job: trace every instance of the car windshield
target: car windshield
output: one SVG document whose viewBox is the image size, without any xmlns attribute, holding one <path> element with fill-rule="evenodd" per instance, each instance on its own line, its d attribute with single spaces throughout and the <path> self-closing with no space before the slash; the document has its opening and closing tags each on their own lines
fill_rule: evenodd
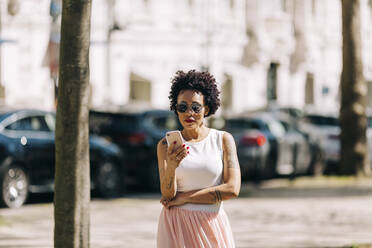
<svg viewBox="0 0 372 248">
<path fill-rule="evenodd" d="M 337 118 L 333 117 L 325 116 L 309 115 L 305 117 L 305 121 L 318 126 L 339 126 L 339 121 Z"/>
<path fill-rule="evenodd" d="M 0 122 L 1 122 L 13 113 L 8 113 L 4 112 L 6 113 L 0 113 Z"/>
</svg>

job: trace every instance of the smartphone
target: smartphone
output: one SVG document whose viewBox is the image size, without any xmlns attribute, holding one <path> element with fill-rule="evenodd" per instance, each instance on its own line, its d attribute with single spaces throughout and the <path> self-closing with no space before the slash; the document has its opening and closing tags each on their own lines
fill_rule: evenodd
<svg viewBox="0 0 372 248">
<path fill-rule="evenodd" d="M 176 149 L 181 145 L 183 144 L 183 141 L 180 131 L 171 131 L 166 133 L 166 138 L 168 145 L 169 146 L 174 143 L 175 140 L 177 142 L 175 148 L 173 149 Z"/>
</svg>

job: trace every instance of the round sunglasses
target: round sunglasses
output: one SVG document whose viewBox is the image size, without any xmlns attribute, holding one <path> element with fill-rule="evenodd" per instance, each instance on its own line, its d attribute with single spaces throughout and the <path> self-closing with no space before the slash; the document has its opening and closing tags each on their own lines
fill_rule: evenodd
<svg viewBox="0 0 372 248">
<path fill-rule="evenodd" d="M 181 113 L 185 113 L 188 109 L 189 108 L 187 104 L 185 103 L 179 103 L 181 104 L 177 104 L 176 107 L 177 112 Z M 195 113 L 200 113 L 203 107 L 201 104 L 197 103 L 192 103 L 190 106 L 191 110 Z"/>
</svg>

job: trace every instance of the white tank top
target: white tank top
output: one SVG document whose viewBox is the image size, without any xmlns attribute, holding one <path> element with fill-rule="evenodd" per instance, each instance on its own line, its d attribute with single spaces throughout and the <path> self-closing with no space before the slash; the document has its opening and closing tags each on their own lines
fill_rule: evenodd
<svg viewBox="0 0 372 248">
<path fill-rule="evenodd" d="M 182 192 L 206 188 L 222 184 L 223 180 L 223 135 L 224 131 L 219 131 L 215 129 L 210 129 L 206 138 L 198 142 L 187 142 L 182 138 L 185 144 L 190 147 L 190 152 L 181 162 L 176 171 L 177 190 Z M 219 203 L 215 204 L 186 204 L 178 207 L 185 209 L 201 211 L 216 212 L 222 207 L 222 204 Z"/>
</svg>

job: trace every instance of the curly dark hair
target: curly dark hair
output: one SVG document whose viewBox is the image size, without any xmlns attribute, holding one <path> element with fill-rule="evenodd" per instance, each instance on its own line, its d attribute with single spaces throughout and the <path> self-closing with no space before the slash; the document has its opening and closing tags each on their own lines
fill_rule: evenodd
<svg viewBox="0 0 372 248">
<path fill-rule="evenodd" d="M 171 82 L 171 90 L 168 98 L 170 99 L 170 110 L 174 111 L 177 116 L 178 114 L 176 109 L 177 99 L 180 91 L 185 90 L 194 90 L 199 92 L 203 94 L 204 98 L 204 104 L 208 106 L 209 110 L 208 114 L 205 117 L 212 115 L 216 112 L 220 105 L 220 100 L 219 96 L 220 92 L 217 87 L 217 84 L 215 79 L 210 73 L 206 72 L 200 72 L 195 70 L 191 70 L 186 73 L 180 70 L 181 71 L 177 71 L 175 76 Z"/>
</svg>

